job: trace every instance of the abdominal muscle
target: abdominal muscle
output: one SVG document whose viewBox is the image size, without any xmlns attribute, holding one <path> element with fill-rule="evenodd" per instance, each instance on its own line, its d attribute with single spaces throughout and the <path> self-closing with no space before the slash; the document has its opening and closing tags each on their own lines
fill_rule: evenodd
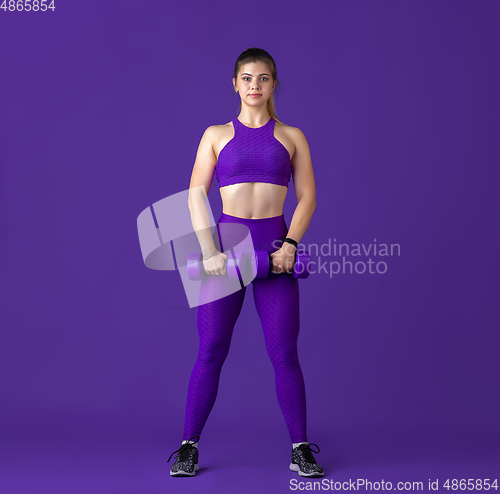
<svg viewBox="0 0 500 494">
<path fill-rule="evenodd" d="M 250 219 L 256 219 L 280 216 L 283 212 L 283 206 L 287 192 L 287 187 L 268 183 L 258 182 L 246 182 L 220 187 L 220 192 L 223 205 L 223 213 L 233 216 Z"/>
</svg>

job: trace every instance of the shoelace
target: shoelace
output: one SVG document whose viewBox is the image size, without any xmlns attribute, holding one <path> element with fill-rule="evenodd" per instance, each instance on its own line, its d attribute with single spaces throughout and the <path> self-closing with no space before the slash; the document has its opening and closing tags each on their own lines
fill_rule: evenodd
<svg viewBox="0 0 500 494">
<path fill-rule="evenodd" d="M 314 443 L 310 443 L 306 445 L 301 445 L 298 447 L 302 450 L 304 459 L 308 462 L 311 463 L 316 463 L 316 461 L 313 456 L 312 452 L 316 453 L 316 454 L 320 452 L 320 449 L 318 445 Z M 313 445 L 317 447 L 318 451 L 313 450 L 310 446 Z"/>
<path fill-rule="evenodd" d="M 181 445 L 181 447 L 177 450 L 172 453 L 167 461 L 168 463 L 172 457 L 175 453 L 179 453 L 178 454 L 175 458 L 179 460 L 179 462 L 187 461 L 189 459 L 191 450 L 194 446 L 189 442 L 194 440 L 196 440 L 193 442 L 197 442 L 199 440 L 199 436 L 193 436 L 193 437 L 189 439 L 187 443 Z"/>
</svg>

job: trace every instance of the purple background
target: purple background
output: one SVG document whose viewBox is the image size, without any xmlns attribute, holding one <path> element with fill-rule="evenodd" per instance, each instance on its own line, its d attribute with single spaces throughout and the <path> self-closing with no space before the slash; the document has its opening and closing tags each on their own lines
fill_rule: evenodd
<svg viewBox="0 0 500 494">
<path fill-rule="evenodd" d="M 179 273 L 149 270 L 143 264 L 136 227 L 138 213 L 155 202 L 187 188 L 199 141 L 206 126 L 226 123 L 237 115 L 238 99 L 232 97 L 232 72 L 237 55 L 250 46 L 263 47 L 274 57 L 283 89 L 276 102 L 280 120 L 303 131 L 309 142 L 317 186 L 317 207 L 303 243 L 396 243 L 401 245 L 401 256 L 387 258 L 386 274 L 318 274 L 301 281 L 301 326 L 299 353 L 306 383 L 308 410 L 308 439 L 322 448 L 317 458 L 333 481 L 363 478 L 372 481 L 423 481 L 452 478 L 490 478 L 500 477 L 499 320 L 499 128 L 498 1 L 384 1 L 272 3 L 111 1 L 57 2 L 55 12 L 0 12 L 1 74 L 0 146 L 1 282 L 0 400 L 0 492 L 33 493 L 290 492 L 290 479 L 304 480 L 288 470 L 291 444 L 274 390 L 274 378 L 250 288 L 234 332 L 231 350 L 222 372 L 218 398 L 200 441 L 201 472 L 193 479 L 171 479 L 167 457 L 180 445 L 189 377 L 197 355 L 196 309 L 188 308 Z M 222 208 L 215 178 L 209 196 L 216 219 Z M 297 201 L 291 184 L 284 211 L 288 226 Z"/>
</svg>

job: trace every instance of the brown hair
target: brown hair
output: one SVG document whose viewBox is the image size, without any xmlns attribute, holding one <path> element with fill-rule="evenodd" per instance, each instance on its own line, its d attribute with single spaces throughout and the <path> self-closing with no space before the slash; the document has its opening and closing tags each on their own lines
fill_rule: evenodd
<svg viewBox="0 0 500 494">
<path fill-rule="evenodd" d="M 266 63 L 270 68 L 272 80 L 278 82 L 275 89 L 267 102 L 267 109 L 270 116 L 279 122 L 282 123 L 278 118 L 274 100 L 274 95 L 280 87 L 280 83 L 277 77 L 276 65 L 274 60 L 268 52 L 259 48 L 253 47 L 247 49 L 241 53 L 237 59 L 235 64 L 233 77 L 237 80 L 240 70 L 244 64 L 260 61 Z M 236 93 L 233 86 L 233 98 Z M 241 99 L 238 110 L 241 111 Z"/>
</svg>

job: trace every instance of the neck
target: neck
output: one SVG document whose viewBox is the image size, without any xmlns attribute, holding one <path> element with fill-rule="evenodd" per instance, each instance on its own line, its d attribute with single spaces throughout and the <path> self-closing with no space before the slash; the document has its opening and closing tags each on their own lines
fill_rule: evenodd
<svg viewBox="0 0 500 494">
<path fill-rule="evenodd" d="M 260 127 L 264 125 L 268 122 L 271 117 L 268 112 L 266 107 L 262 109 L 258 108 L 253 108 L 247 109 L 243 108 L 237 118 L 244 124 L 250 127 Z"/>
</svg>

